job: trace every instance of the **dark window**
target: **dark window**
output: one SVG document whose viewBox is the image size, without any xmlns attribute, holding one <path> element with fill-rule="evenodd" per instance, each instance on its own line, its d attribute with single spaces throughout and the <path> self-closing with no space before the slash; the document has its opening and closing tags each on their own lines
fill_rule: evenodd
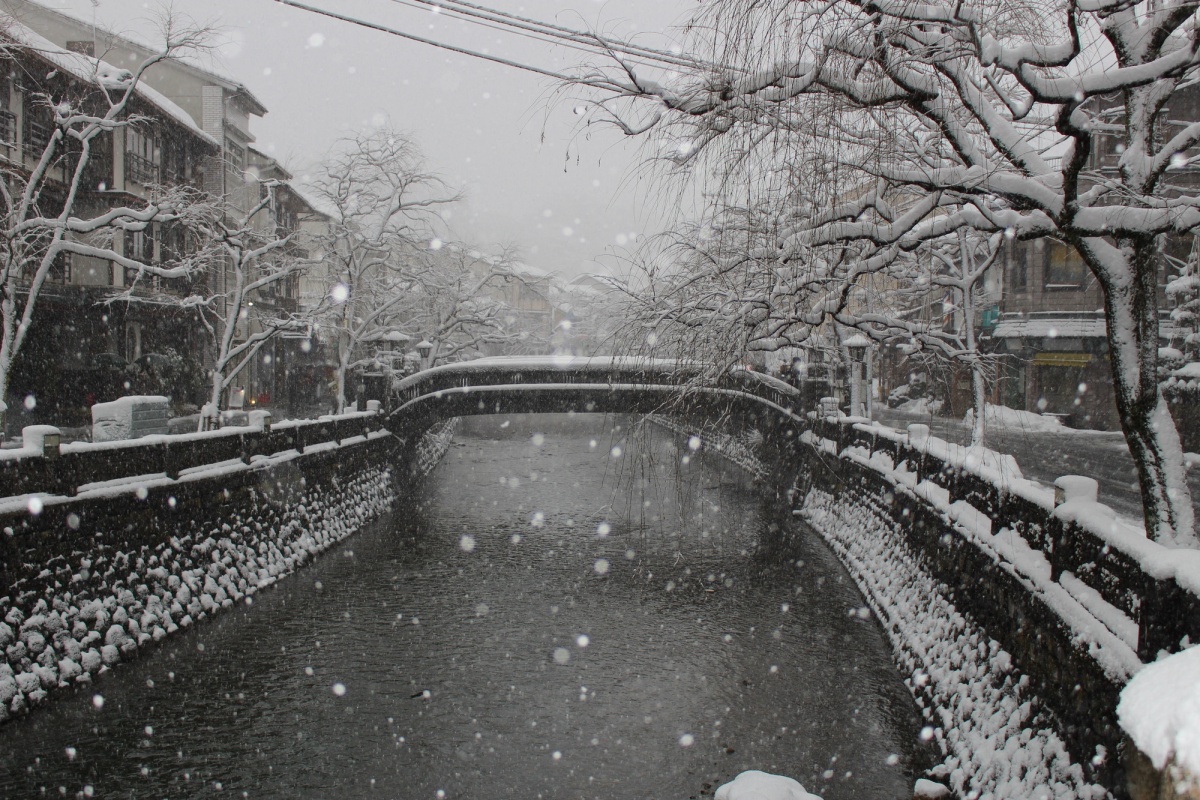
<svg viewBox="0 0 1200 800">
<path fill-rule="evenodd" d="M 128 258 L 148 264 L 155 262 L 155 237 L 153 227 L 141 231 L 126 231 L 125 236 L 124 255 Z M 140 270 L 134 269 L 126 269 L 126 283 L 130 284 L 139 279 Z M 144 284 L 152 284 L 151 275 L 140 275 L 140 281 Z"/>
<path fill-rule="evenodd" d="M 35 102 L 27 102 L 24 118 L 24 151 L 26 155 L 35 160 L 40 159 L 49 144 L 54 131 L 54 125 L 48 108 Z"/>
<path fill-rule="evenodd" d="M 172 186 L 186 183 L 188 178 L 187 161 L 187 149 L 184 142 L 166 138 L 161 145 L 161 167 L 164 181 Z"/>
<path fill-rule="evenodd" d="M 225 156 L 227 168 L 231 174 L 240 179 L 245 169 L 245 149 L 235 144 L 227 143 L 225 150 Z"/>
<path fill-rule="evenodd" d="M 82 54 L 91 57 L 95 57 L 95 45 L 94 41 L 88 40 L 74 40 L 66 42 L 66 49 L 73 52 Z"/>
<path fill-rule="evenodd" d="M 70 252 L 60 252 L 56 257 L 51 268 L 51 280 L 64 284 L 70 284 L 72 281 L 72 257 Z"/>
<path fill-rule="evenodd" d="M 1082 259 L 1074 248 L 1066 244 L 1048 239 L 1044 244 L 1044 283 L 1047 288 L 1081 288 L 1086 281 L 1087 269 Z"/>
<path fill-rule="evenodd" d="M 156 137 L 133 127 L 126 128 L 125 177 L 127 183 L 137 183 L 143 186 L 159 184 L 159 163 L 160 156 Z"/>
<path fill-rule="evenodd" d="M 16 146 L 17 138 L 16 115 L 10 110 L 10 81 L 0 79 L 0 144 L 10 147 Z"/>
<path fill-rule="evenodd" d="M 1027 245 L 1023 247 L 1014 247 L 1010 248 L 1011 286 L 1012 290 L 1024 291 L 1028 285 L 1028 275 L 1027 264 L 1033 245 Z"/>
</svg>

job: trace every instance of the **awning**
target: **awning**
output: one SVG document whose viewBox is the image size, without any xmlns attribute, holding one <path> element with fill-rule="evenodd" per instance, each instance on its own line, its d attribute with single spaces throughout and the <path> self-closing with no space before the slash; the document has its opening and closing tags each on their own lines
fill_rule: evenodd
<svg viewBox="0 0 1200 800">
<path fill-rule="evenodd" d="M 1088 365 L 1094 357 L 1090 354 L 1082 353 L 1040 352 L 1033 355 L 1032 364 L 1036 366 L 1073 367 L 1078 368 Z"/>
</svg>

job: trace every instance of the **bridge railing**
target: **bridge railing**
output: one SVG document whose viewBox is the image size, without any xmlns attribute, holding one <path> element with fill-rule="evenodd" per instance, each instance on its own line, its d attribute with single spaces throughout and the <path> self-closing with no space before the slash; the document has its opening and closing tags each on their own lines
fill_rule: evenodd
<svg viewBox="0 0 1200 800">
<path fill-rule="evenodd" d="M 450 365 L 418 373 L 402 381 L 393 394 L 393 405 L 399 407 L 425 396 L 445 392 L 503 386 L 574 385 L 604 386 L 625 385 L 642 385 L 692 387 L 698 390 L 717 388 L 745 392 L 769 401 L 789 411 L 795 411 L 801 393 L 790 385 L 771 377 L 741 369 L 729 371 L 715 380 L 699 365 L 652 362 L 642 366 L 627 366 L 619 361 L 609 362 L 605 359 L 583 359 L 577 364 L 557 366 L 532 358 L 528 363 L 513 365 L 473 362 Z"/>
<path fill-rule="evenodd" d="M 106 483 L 144 476 L 163 476 L 174 479 L 185 471 L 237 460 L 248 464 L 256 456 L 265 456 L 292 450 L 303 452 L 306 445 L 344 440 L 382 429 L 382 415 L 369 411 L 325 417 L 315 420 L 299 420 L 247 427 L 231 427 L 209 432 L 171 435 L 158 435 L 114 442 L 65 444 L 60 447 L 30 447 L 0 452 L 0 499 L 39 494 L 74 496 L 84 487 L 98 487 Z"/>
<path fill-rule="evenodd" d="M 1120 618 L 1098 604 L 1096 598 L 1136 626 L 1136 642 L 1129 642 L 1143 661 L 1153 660 L 1161 649 L 1172 653 L 1200 640 L 1200 552 L 1167 548 L 1146 538 L 1144 532 L 1100 514 L 1064 514 L 1052 491 L 996 473 L 995 469 L 961 458 L 966 449 L 950 445 L 951 459 L 932 451 L 929 440 L 850 418 L 822 418 L 813 416 L 808 423 L 813 434 L 832 443 L 840 455 L 855 447 L 868 458 L 885 454 L 895 467 L 902 467 L 913 487 L 924 480 L 948 492 L 947 505 L 962 501 L 983 514 L 990 521 L 993 534 L 1007 529 L 1044 557 L 1050 568 L 1050 577 L 1078 599 L 1090 590 L 1097 598 L 1083 597 L 1109 628 L 1121 628 Z"/>
</svg>

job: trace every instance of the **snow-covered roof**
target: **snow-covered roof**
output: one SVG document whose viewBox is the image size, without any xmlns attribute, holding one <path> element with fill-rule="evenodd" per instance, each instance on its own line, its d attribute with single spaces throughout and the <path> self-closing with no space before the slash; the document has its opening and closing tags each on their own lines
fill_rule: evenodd
<svg viewBox="0 0 1200 800">
<path fill-rule="evenodd" d="M 241 97 L 252 108 L 252 112 L 260 116 L 267 113 L 267 109 L 248 88 L 231 75 L 207 60 L 203 63 L 196 57 L 183 55 L 174 59 L 172 63 L 181 67 Z M 77 16 L 62 8 L 49 8 L 41 3 L 24 0 L 24 5 L 36 8 L 36 13 L 58 18 L 72 25 L 88 31 L 96 30 L 114 45 L 123 45 L 127 49 L 141 50 L 146 53 L 154 53 L 159 51 L 159 46 L 147 42 L 128 32 L 119 34 L 111 30 L 96 27 L 94 21 Z"/>
<path fill-rule="evenodd" d="M 337 220 L 340 216 L 335 205 L 322 196 L 312 191 L 309 187 L 291 181 L 287 187 L 314 211 L 332 220 Z"/>
<path fill-rule="evenodd" d="M 1103 317 L 1085 318 L 1053 317 L 1038 318 L 1000 319 L 991 336 L 997 338 L 1102 338 L 1106 336 L 1106 323 Z"/>
<path fill-rule="evenodd" d="M 99 59 L 59 47 L 27 26 L 10 19 L 0 31 L 0 37 L 7 38 L 79 80 L 101 86 L 107 89 L 124 89 L 132 78 L 131 72 Z M 151 87 L 143 81 L 139 81 L 135 88 L 135 94 L 161 111 L 169 118 L 185 127 L 192 133 L 214 147 L 220 146 L 216 139 L 202 130 L 188 113 L 160 92 Z"/>
<path fill-rule="evenodd" d="M 995 338 L 1105 338 L 1107 331 L 1105 318 L 1101 315 L 1081 317 L 1065 315 L 1060 316 L 1052 315 L 1044 315 L 1025 317 L 1002 317 L 991 334 Z M 1175 323 L 1167 318 L 1160 318 L 1160 336 L 1169 339 L 1176 333 Z"/>
</svg>

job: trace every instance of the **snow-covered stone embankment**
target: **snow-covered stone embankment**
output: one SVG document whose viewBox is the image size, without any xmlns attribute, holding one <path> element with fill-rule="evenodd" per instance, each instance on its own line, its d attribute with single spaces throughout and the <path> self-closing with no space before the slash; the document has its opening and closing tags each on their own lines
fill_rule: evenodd
<svg viewBox="0 0 1200 800">
<path fill-rule="evenodd" d="M 827 540 L 851 574 L 884 627 L 906 681 L 928 725 L 920 735 L 937 747 L 945 761 L 933 771 L 962 798 L 1055 798 L 1107 798 L 1107 790 L 1087 780 L 1080 765 L 1072 762 L 1064 744 L 1029 688 L 1029 680 L 1015 668 L 1010 654 L 956 608 L 943 586 L 924 570 L 879 499 L 844 491 L 836 496 L 814 487 L 802 507 L 801 516 Z"/>
<path fill-rule="evenodd" d="M 702 447 L 715 453 L 745 470 L 756 478 L 763 478 L 767 471 L 759 455 L 762 436 L 758 431 L 748 430 L 736 435 L 723 432 L 710 426 L 701 431 L 687 425 L 672 417 L 658 414 L 647 415 L 646 420 L 680 435 L 695 438 L 689 439 L 688 446 L 692 449 L 698 449 Z"/>
<path fill-rule="evenodd" d="M 44 702 L 55 689 L 90 683 L 124 659 L 237 603 L 250 603 L 254 593 L 277 582 L 392 507 L 395 491 L 387 459 L 391 449 L 384 440 L 362 438 L 322 448 L 242 469 L 236 474 L 214 469 L 212 477 L 172 485 L 127 487 L 128 498 L 81 496 L 54 509 L 72 531 L 53 531 L 64 544 L 55 551 L 38 548 L 46 517 L 19 524 L 10 516 L 5 532 L 11 552 L 25 555 L 22 561 L 49 556 L 45 569 L 16 582 L 0 601 L 0 722 Z M 129 522 L 109 512 L 111 508 L 127 509 Z M 190 513 L 173 515 L 177 503 Z"/>
</svg>

